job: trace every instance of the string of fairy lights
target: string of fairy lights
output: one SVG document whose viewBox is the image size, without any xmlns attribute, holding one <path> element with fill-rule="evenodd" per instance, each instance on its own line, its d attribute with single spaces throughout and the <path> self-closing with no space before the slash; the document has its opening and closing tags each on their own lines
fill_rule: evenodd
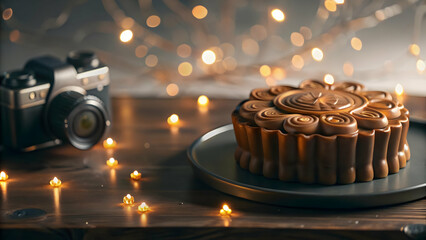
<svg viewBox="0 0 426 240">
<path fill-rule="evenodd" d="M 249 1 L 224 1 L 221 5 L 221 16 L 217 21 L 223 29 L 222 34 L 212 35 L 211 27 L 204 21 L 213 15 L 203 3 L 190 6 L 174 0 L 162 0 L 171 13 L 149 14 L 155 11 L 151 0 L 138 0 L 145 22 L 139 22 L 140 18 L 129 16 L 115 0 L 101 0 L 105 10 L 111 17 L 114 23 L 104 22 L 94 24 L 95 29 L 85 28 L 76 34 L 77 43 L 91 32 L 103 32 L 115 34 L 121 42 L 134 50 L 135 57 L 144 61 L 145 67 L 132 63 L 133 59 L 113 62 L 119 67 L 125 63 L 125 67 L 134 69 L 136 75 L 150 76 L 166 86 L 165 90 L 169 96 L 175 96 L 179 94 L 182 81 L 188 82 L 212 80 L 228 84 L 241 84 L 241 75 L 259 74 L 269 87 L 290 76 L 296 75 L 303 70 L 306 65 L 323 61 L 327 56 L 327 49 L 340 36 L 376 26 L 380 23 L 400 14 L 410 7 L 416 6 L 413 42 L 407 44 L 407 52 L 416 59 L 416 69 L 419 74 L 424 74 L 426 67 L 425 60 L 420 57 L 421 48 L 418 44 L 421 31 L 421 24 L 425 14 L 426 2 L 415 0 L 399 1 L 389 6 L 384 6 L 384 1 L 357 1 L 356 4 L 342 0 L 324 0 L 319 3 L 312 26 L 301 26 L 299 30 L 290 34 L 291 45 L 285 47 L 288 51 L 282 51 L 284 54 L 274 59 L 268 59 L 263 56 L 268 49 L 284 45 L 285 40 L 276 33 L 276 29 L 287 20 L 285 7 L 264 6 L 258 10 L 268 20 L 262 24 L 255 24 L 239 35 L 235 35 L 235 13 L 239 6 Z M 44 35 L 47 30 L 61 27 L 67 22 L 75 7 L 86 2 L 82 0 L 69 3 L 56 19 L 46 19 L 39 30 L 29 29 L 15 17 L 11 8 L 3 9 L 2 18 L 10 28 L 9 38 L 11 42 L 24 44 L 38 37 L 24 37 Z M 173 36 L 187 36 L 166 38 L 155 30 L 160 26 L 165 24 L 169 18 L 183 23 L 190 28 L 191 35 L 188 31 L 174 30 Z M 354 51 L 363 51 L 363 40 L 353 34 L 347 39 Z M 352 77 L 356 71 L 349 60 L 341 64 L 345 77 Z M 175 66 L 162 60 L 163 57 L 152 50 L 162 50 L 168 58 L 173 54 L 178 60 Z M 106 63 L 120 56 L 98 49 Z M 332 72 L 324 74 L 324 81 L 333 82 L 334 76 Z M 136 41 L 142 44 L 128 44 Z M 383 66 L 390 65 L 388 60 Z M 185 37 L 186 41 L 178 40 Z M 375 71 L 380 74 L 381 69 Z"/>
</svg>

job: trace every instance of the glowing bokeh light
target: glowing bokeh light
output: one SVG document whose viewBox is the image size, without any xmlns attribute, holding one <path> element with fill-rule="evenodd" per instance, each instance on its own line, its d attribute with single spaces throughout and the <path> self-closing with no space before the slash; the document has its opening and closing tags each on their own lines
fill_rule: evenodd
<svg viewBox="0 0 426 240">
<path fill-rule="evenodd" d="M 260 74 L 264 77 L 266 77 L 270 76 L 272 71 L 271 72 L 271 68 L 267 65 L 262 65 L 259 69 Z"/>
<path fill-rule="evenodd" d="M 62 183 L 61 180 L 56 177 L 55 177 L 51 180 L 50 180 L 49 184 L 53 187 L 57 187 L 61 186 Z"/>
<path fill-rule="evenodd" d="M 303 58 L 299 55 L 294 55 L 292 58 L 291 62 L 292 62 L 293 67 L 297 70 L 301 70 L 304 66 L 304 62 Z"/>
<path fill-rule="evenodd" d="M 421 74 L 425 71 L 426 66 L 425 62 L 421 59 L 418 59 L 416 63 L 416 67 L 418 72 Z"/>
<path fill-rule="evenodd" d="M 192 13 L 194 17 L 198 19 L 202 19 L 206 17 L 208 13 L 208 11 L 205 7 L 201 5 L 199 5 L 195 6 L 192 10 Z"/>
<path fill-rule="evenodd" d="M 286 75 L 286 71 L 282 68 L 278 67 L 275 67 L 272 72 L 272 75 L 275 80 L 280 80 L 285 78 L 287 74 Z"/>
<path fill-rule="evenodd" d="M 7 21 L 8 20 L 13 16 L 13 10 L 11 8 L 7 8 L 2 12 L 2 16 L 3 20 Z"/>
<path fill-rule="evenodd" d="M 167 121 L 169 125 L 174 125 L 178 123 L 179 121 L 179 116 L 176 114 L 172 114 L 172 115 L 168 117 Z"/>
<path fill-rule="evenodd" d="M 187 44 L 180 44 L 177 48 L 177 54 L 179 57 L 186 58 L 190 56 L 192 51 L 191 47 Z"/>
<path fill-rule="evenodd" d="M 207 96 L 203 95 L 202 95 L 200 96 L 199 96 L 197 101 L 199 106 L 207 106 L 209 103 L 209 98 Z"/>
<path fill-rule="evenodd" d="M 148 47 L 144 45 L 139 45 L 139 46 L 135 48 L 135 53 L 136 57 L 141 58 L 143 58 L 148 52 Z"/>
<path fill-rule="evenodd" d="M 336 2 L 332 0 L 325 0 L 324 2 L 324 6 L 327 10 L 331 12 L 335 12 L 337 9 Z"/>
<path fill-rule="evenodd" d="M 160 25 L 161 21 L 161 18 L 159 16 L 155 15 L 153 15 L 149 16 L 146 20 L 146 23 L 148 27 L 154 28 Z"/>
<path fill-rule="evenodd" d="M 416 44 L 411 44 L 409 47 L 409 52 L 414 56 L 419 56 L 420 52 L 420 47 Z"/>
<path fill-rule="evenodd" d="M 1 171 L 0 174 L 0 181 L 6 181 L 9 177 L 6 173 L 5 171 Z"/>
<path fill-rule="evenodd" d="M 343 71 L 346 76 L 351 77 L 352 77 L 354 72 L 354 68 L 352 64 L 353 63 L 348 62 L 345 62 L 343 65 Z"/>
<path fill-rule="evenodd" d="M 259 46 L 257 42 L 253 39 L 249 38 L 247 38 L 242 41 L 242 49 L 245 54 L 251 56 L 256 56 L 259 52 Z"/>
<path fill-rule="evenodd" d="M 290 37 L 291 43 L 295 46 L 296 46 L 300 47 L 304 45 L 304 36 L 300 33 L 296 32 L 292 32 Z"/>
<path fill-rule="evenodd" d="M 359 38 L 355 37 L 354 36 L 351 40 L 351 45 L 354 50 L 360 51 L 362 48 L 362 42 Z"/>
<path fill-rule="evenodd" d="M 118 164 L 118 160 L 117 160 L 112 157 L 110 158 L 106 161 L 106 164 L 111 167 L 116 167 Z"/>
<path fill-rule="evenodd" d="M 192 64 L 188 62 L 183 62 L 179 64 L 178 69 L 179 74 L 183 76 L 187 76 L 191 75 L 191 74 L 193 70 Z"/>
<path fill-rule="evenodd" d="M 404 92 L 403 87 L 402 85 L 398 83 L 395 87 L 395 94 L 398 96 L 402 96 L 403 92 Z"/>
<path fill-rule="evenodd" d="M 177 84 L 171 83 L 167 85 L 166 90 L 166 91 L 169 96 L 176 96 L 179 92 L 179 88 Z"/>
<path fill-rule="evenodd" d="M 151 55 L 153 54 L 149 55 L 145 58 L 145 64 L 149 67 L 155 67 L 158 63 L 158 57 L 155 55 Z"/>
<path fill-rule="evenodd" d="M 330 85 L 334 84 L 334 79 L 333 75 L 329 74 L 325 74 L 324 77 L 324 81 L 325 83 Z"/>
<path fill-rule="evenodd" d="M 324 54 L 323 56 L 323 51 L 321 49 L 317 48 L 313 48 L 311 52 L 312 56 L 312 57 L 314 60 L 319 62 L 323 60 Z"/>
<path fill-rule="evenodd" d="M 127 29 L 128 30 L 123 30 L 120 35 L 120 41 L 124 43 L 131 41 L 133 37 L 133 32 L 131 30 Z"/>
<path fill-rule="evenodd" d="M 282 10 L 278 9 L 274 9 L 271 11 L 271 15 L 274 20 L 278 22 L 283 22 L 285 19 L 285 15 Z"/>
<path fill-rule="evenodd" d="M 211 50 L 205 50 L 202 54 L 202 61 L 206 64 L 210 65 L 214 63 L 216 60 L 216 54 Z"/>
</svg>

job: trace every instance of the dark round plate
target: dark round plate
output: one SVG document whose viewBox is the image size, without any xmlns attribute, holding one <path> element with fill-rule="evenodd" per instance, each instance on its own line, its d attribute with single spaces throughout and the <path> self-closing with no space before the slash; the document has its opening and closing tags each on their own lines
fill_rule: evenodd
<svg viewBox="0 0 426 240">
<path fill-rule="evenodd" d="M 207 133 L 195 141 L 188 150 L 189 159 L 196 173 L 204 182 L 220 191 L 239 197 L 260 202 L 288 206 L 315 208 L 358 208 L 382 206 L 406 202 L 426 197 L 426 176 L 425 172 L 426 166 L 426 131 L 424 125 L 412 124 L 409 129 L 408 138 L 411 151 L 411 158 L 406 167 L 396 174 L 390 175 L 386 178 L 374 180 L 370 182 L 355 183 L 346 185 L 339 185 L 327 186 L 316 184 L 312 185 L 295 183 L 287 183 L 276 180 L 268 179 L 258 175 L 254 175 L 239 167 L 234 160 L 234 151 L 236 147 L 236 142 L 232 125 L 222 126 Z"/>
</svg>

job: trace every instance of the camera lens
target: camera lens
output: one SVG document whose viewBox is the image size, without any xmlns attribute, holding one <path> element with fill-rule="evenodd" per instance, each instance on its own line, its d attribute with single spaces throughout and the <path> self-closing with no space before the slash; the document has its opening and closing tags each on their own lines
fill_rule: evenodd
<svg viewBox="0 0 426 240">
<path fill-rule="evenodd" d="M 94 52 L 90 51 L 73 51 L 68 54 L 67 58 L 67 62 L 71 64 L 76 68 L 83 68 L 92 67 L 94 68 L 99 66 L 99 60 Z"/>
<path fill-rule="evenodd" d="M 102 101 L 98 98 L 91 95 L 84 95 L 80 93 L 72 91 L 68 91 L 60 94 L 54 98 L 49 106 L 48 113 L 48 126 L 56 137 L 66 142 L 70 143 L 75 147 L 83 150 L 88 149 L 97 143 L 102 137 L 107 127 L 109 120 L 108 114 Z"/>
</svg>

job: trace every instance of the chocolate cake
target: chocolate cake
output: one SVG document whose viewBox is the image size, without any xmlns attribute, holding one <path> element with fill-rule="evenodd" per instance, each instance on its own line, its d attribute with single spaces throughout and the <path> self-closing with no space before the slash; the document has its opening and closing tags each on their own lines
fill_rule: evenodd
<svg viewBox="0 0 426 240">
<path fill-rule="evenodd" d="M 406 139 L 409 126 L 409 112 L 402 104 L 393 99 L 389 93 L 381 91 L 365 91 L 363 84 L 351 82 L 342 82 L 330 85 L 314 80 L 308 80 L 301 83 L 299 88 L 288 86 L 276 86 L 269 88 L 260 88 L 252 90 L 248 99 L 240 103 L 232 114 L 232 120 L 238 146 L 235 152 L 235 158 L 240 167 L 249 171 L 254 174 L 260 174 L 268 178 L 278 178 L 279 180 L 305 183 L 336 184 L 348 184 L 357 181 L 371 181 L 375 178 L 383 178 L 398 171 L 405 166 L 410 157 L 409 148 Z"/>
</svg>

